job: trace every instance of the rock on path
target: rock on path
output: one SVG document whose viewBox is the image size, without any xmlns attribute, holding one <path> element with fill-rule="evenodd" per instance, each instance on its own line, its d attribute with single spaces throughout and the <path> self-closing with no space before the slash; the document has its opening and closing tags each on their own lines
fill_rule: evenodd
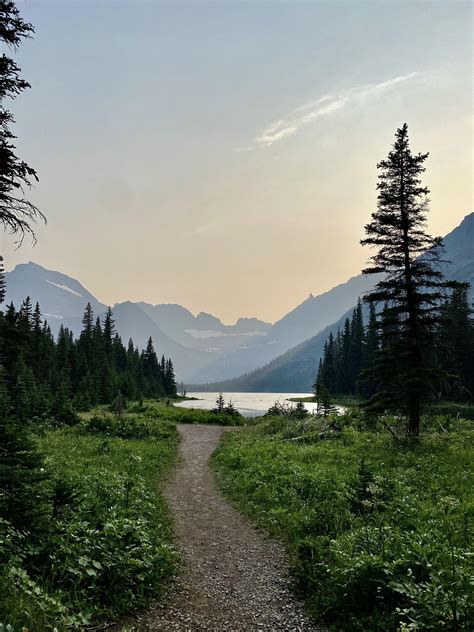
<svg viewBox="0 0 474 632">
<path fill-rule="evenodd" d="M 166 495 L 174 517 L 177 543 L 183 559 L 183 568 L 169 599 L 163 608 L 156 606 L 139 623 L 140 630 L 220 631 L 317 630 L 306 618 L 302 606 L 291 593 L 291 583 L 287 570 L 287 561 L 281 547 L 255 530 L 248 521 L 229 505 L 217 490 L 208 461 L 219 442 L 224 428 L 216 426 L 192 425 L 178 425 L 181 438 L 181 460 L 167 487 Z"/>
</svg>

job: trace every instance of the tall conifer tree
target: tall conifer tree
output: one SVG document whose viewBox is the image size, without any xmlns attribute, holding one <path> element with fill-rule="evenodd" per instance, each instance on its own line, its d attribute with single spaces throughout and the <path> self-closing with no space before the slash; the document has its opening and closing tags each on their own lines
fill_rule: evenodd
<svg viewBox="0 0 474 632">
<path fill-rule="evenodd" d="M 445 289 L 454 285 L 445 281 L 440 269 L 442 241 L 429 235 L 425 228 L 429 189 L 420 182 L 428 154 L 413 154 L 409 146 L 408 129 L 405 123 L 396 133 L 394 145 L 387 158 L 378 164 L 378 205 L 371 222 L 365 226 L 366 238 L 360 243 L 376 248 L 377 252 L 371 258 L 371 266 L 362 271 L 366 274 L 384 273 L 384 278 L 365 299 L 375 304 L 386 303 L 390 337 L 386 339 L 386 350 L 380 357 L 376 369 L 380 383 L 380 391 L 373 397 L 372 405 L 375 410 L 389 409 L 408 415 L 408 434 L 418 436 L 423 403 L 431 396 L 435 378 L 432 349 L 436 328 L 439 322 L 439 307 Z"/>
<path fill-rule="evenodd" d="M 4 269 L 3 258 L 0 254 L 0 305 L 4 302 L 5 298 L 5 276 Z"/>
</svg>

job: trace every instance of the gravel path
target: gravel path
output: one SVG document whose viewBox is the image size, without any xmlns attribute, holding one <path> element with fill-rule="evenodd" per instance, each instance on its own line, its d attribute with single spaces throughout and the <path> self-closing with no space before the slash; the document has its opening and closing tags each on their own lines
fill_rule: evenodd
<svg viewBox="0 0 474 632">
<path fill-rule="evenodd" d="M 270 630 L 306 631 L 319 629 L 309 623 L 300 604 L 291 593 L 286 560 L 280 546 L 255 530 L 250 523 L 226 502 L 217 490 L 208 461 L 219 442 L 224 428 L 215 426 L 193 425 L 179 425 L 178 429 L 181 436 L 181 460 L 165 492 L 174 517 L 178 547 L 183 558 L 184 568 L 165 607 L 157 606 L 140 621 L 139 630 L 173 630 L 190 631 L 211 630 L 220 632 Z"/>
</svg>

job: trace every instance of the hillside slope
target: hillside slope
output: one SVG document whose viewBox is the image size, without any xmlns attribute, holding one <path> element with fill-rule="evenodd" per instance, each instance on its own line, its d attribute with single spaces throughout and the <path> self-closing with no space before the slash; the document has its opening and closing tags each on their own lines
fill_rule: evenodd
<svg viewBox="0 0 474 632">
<path fill-rule="evenodd" d="M 33 262 L 18 264 L 14 270 L 5 274 L 6 288 L 6 295 L 5 304 L 12 302 L 18 308 L 26 297 L 30 296 L 33 305 L 38 302 L 43 313 L 54 327 L 56 320 L 58 329 L 61 319 L 82 315 L 86 305 L 89 301 L 95 313 L 103 312 L 107 308 L 77 280 L 59 272 L 49 270 Z"/>
<path fill-rule="evenodd" d="M 327 327 L 315 336 L 291 349 L 273 360 L 263 367 L 233 379 L 202 385 L 188 385 L 188 391 L 235 392 L 307 392 L 312 390 L 312 386 L 315 380 L 316 368 L 323 351 L 324 344 L 331 331 L 336 332 L 338 328 L 343 326 L 346 317 L 350 315 L 352 310 L 349 310 L 335 323 Z"/>
<path fill-rule="evenodd" d="M 198 390 L 237 392 L 249 391 L 254 392 L 306 392 L 311 389 L 325 342 L 331 331 L 336 334 L 338 328 L 343 326 L 345 318 L 351 313 L 352 307 L 340 318 L 318 334 L 301 343 L 262 367 L 233 379 L 192 387 Z M 464 219 L 459 226 L 446 236 L 444 240 L 445 246 L 445 258 L 449 261 L 444 270 L 446 278 L 471 283 L 471 295 L 474 300 L 474 213 L 470 213 Z"/>
<path fill-rule="evenodd" d="M 306 300 L 277 322 L 266 334 L 250 341 L 230 353 L 224 353 L 216 357 L 215 361 L 207 366 L 203 372 L 191 377 L 191 381 L 198 383 L 211 382 L 223 379 L 232 379 L 270 362 L 296 345 L 315 335 L 336 320 L 356 303 L 358 297 L 373 287 L 376 279 L 360 276 L 350 278 L 346 283 L 341 284 L 322 294 L 317 296 L 310 295 Z"/>
</svg>

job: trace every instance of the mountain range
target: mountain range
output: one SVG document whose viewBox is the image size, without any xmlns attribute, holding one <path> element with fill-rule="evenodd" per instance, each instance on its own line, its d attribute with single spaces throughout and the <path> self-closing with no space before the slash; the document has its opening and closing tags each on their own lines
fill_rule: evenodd
<svg viewBox="0 0 474 632">
<path fill-rule="evenodd" d="M 196 315 L 181 305 L 125 301 L 114 305 L 113 310 L 117 330 L 125 342 L 131 337 L 140 348 L 144 347 L 149 337 L 153 338 L 157 352 L 173 358 L 178 379 L 205 388 L 232 391 L 306 391 L 311 386 L 324 343 L 330 331 L 335 331 L 351 310 L 359 297 L 372 288 L 378 278 L 358 275 L 328 291 L 316 296 L 312 295 L 275 323 L 271 324 L 255 318 L 239 318 L 234 325 L 227 325 L 214 315 L 203 312 Z M 74 278 L 31 262 L 17 265 L 13 271 L 6 273 L 7 303 L 13 302 L 18 308 L 27 295 L 34 303 L 38 302 L 55 335 L 61 324 L 70 328 L 76 336 L 81 330 L 81 319 L 86 303 L 90 302 L 97 317 L 103 317 L 106 306 Z M 474 213 L 470 213 L 461 224 L 445 237 L 446 257 L 450 262 L 447 266 L 446 275 L 457 280 L 470 282 L 474 287 Z"/>
<path fill-rule="evenodd" d="M 320 358 L 323 352 L 324 344 L 331 332 L 336 335 L 338 329 L 343 327 L 345 319 L 352 313 L 351 308 L 332 324 L 313 336 L 274 359 L 262 367 L 233 379 L 197 386 L 201 390 L 232 392 L 306 392 L 311 391 Z M 465 217 L 461 224 L 444 238 L 446 266 L 444 271 L 446 278 L 462 282 L 469 282 L 471 287 L 470 296 L 474 302 L 474 212 Z M 372 279 L 376 281 L 376 274 Z"/>
</svg>

